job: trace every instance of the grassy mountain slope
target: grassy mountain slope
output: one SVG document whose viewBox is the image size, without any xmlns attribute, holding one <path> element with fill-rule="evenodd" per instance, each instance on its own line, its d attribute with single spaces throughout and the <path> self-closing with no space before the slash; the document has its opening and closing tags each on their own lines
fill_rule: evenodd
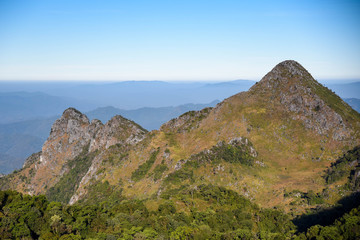
<svg viewBox="0 0 360 240">
<path fill-rule="evenodd" d="M 247 92 L 242 92 L 227 99 L 212 109 L 207 109 L 197 112 L 189 112 L 165 124 L 157 131 L 150 132 L 146 139 L 127 152 L 125 158 L 109 152 L 103 160 L 111 158 L 113 161 L 104 161 L 95 174 L 87 177 L 94 180 L 80 186 L 82 194 L 78 198 L 92 198 L 86 192 L 91 192 L 91 187 L 106 180 L 111 186 L 121 186 L 123 195 L 130 197 L 143 198 L 160 196 L 164 191 L 171 195 L 172 190 L 184 188 L 195 188 L 199 185 L 209 183 L 233 190 L 253 200 L 263 206 L 281 206 L 288 210 L 298 208 L 301 212 L 304 206 L 291 206 L 291 200 L 284 198 L 284 194 L 295 190 L 306 192 L 312 191 L 317 193 L 323 190 L 326 183 L 322 177 L 324 169 L 347 150 L 359 145 L 360 115 L 332 92 L 315 81 L 303 67 L 294 61 L 286 61 L 279 64 L 258 83 Z M 257 153 L 251 165 L 244 164 L 240 161 L 227 161 L 229 155 L 238 158 L 244 154 L 237 154 L 235 149 L 229 144 L 232 139 L 246 138 Z M 221 154 L 216 153 L 207 157 L 208 161 L 199 161 L 191 164 L 198 154 L 209 155 L 221 142 L 226 149 L 220 149 Z M 328 203 L 334 203 L 341 196 L 333 196 Z M 140 171 L 141 177 L 137 176 Z"/>
</svg>

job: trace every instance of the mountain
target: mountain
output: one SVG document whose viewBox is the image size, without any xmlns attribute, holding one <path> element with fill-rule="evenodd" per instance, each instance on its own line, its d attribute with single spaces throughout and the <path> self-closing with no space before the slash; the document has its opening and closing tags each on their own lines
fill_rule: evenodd
<svg viewBox="0 0 360 240">
<path fill-rule="evenodd" d="M 33 153 L 40 151 L 50 132 L 52 123 L 59 117 L 56 116 L 54 117 L 37 119 L 5 124 L 0 124 L 0 173 L 6 174 L 11 172 L 16 169 L 21 169 L 26 158 Z M 86 113 L 90 120 L 94 119 L 98 119 L 104 123 L 111 119 L 114 115 L 121 115 L 142 125 L 145 129 L 150 130 L 158 129 L 162 124 L 179 115 L 191 110 L 199 110 L 206 107 L 215 106 L 219 101 L 216 100 L 208 104 L 187 104 L 174 107 L 152 108 L 142 108 L 134 110 L 124 110 L 112 107 L 105 107 L 96 109 Z"/>
<path fill-rule="evenodd" d="M 85 104 L 85 106 L 72 104 L 66 106 L 56 113 L 49 116 L 60 114 L 65 109 L 70 106 L 76 107 L 83 111 L 87 111 L 99 107 L 112 106 L 122 109 L 131 110 L 145 107 L 154 108 L 183 105 L 189 103 L 208 103 L 217 99 L 221 100 L 241 91 L 247 91 L 256 81 L 240 80 L 222 83 L 202 82 L 175 82 L 153 81 L 127 81 L 110 83 L 98 82 L 52 82 L 0 82 L 0 92 L 7 92 L 21 91 L 26 92 L 41 92 L 47 95 L 54 96 L 63 99 L 72 99 L 72 102 L 77 103 Z M 84 109 L 87 105 L 88 108 Z"/>
<path fill-rule="evenodd" d="M 41 154 L 38 154 L 36 158 L 31 158 L 25 162 L 24 166 L 34 165 L 32 173 L 34 174 L 30 183 L 31 187 L 27 192 L 35 194 L 41 193 L 44 185 L 50 186 L 58 182 L 64 173 L 70 170 L 65 167 L 69 160 L 73 159 L 84 151 L 88 151 L 92 152 L 101 149 L 106 149 L 115 144 L 119 144 L 123 147 L 134 144 L 142 139 L 147 131 L 136 124 L 119 116 L 114 117 L 104 125 L 98 120 L 94 120 L 90 123 L 87 117 L 73 108 L 70 108 L 65 111 L 60 119 L 56 120 L 51 129 L 50 135 L 44 144 Z"/>
<path fill-rule="evenodd" d="M 162 125 L 159 130 L 148 132 L 133 122 L 117 115 L 104 125 L 98 120 L 89 121 L 85 115 L 74 109 L 67 109 L 53 125 L 50 135 L 39 154 L 31 156 L 21 170 L 1 178 L 1 188 L 15 190 L 33 195 L 44 194 L 51 200 L 74 205 L 74 209 L 84 205 L 85 217 L 93 203 L 101 206 L 97 216 L 112 210 L 119 218 L 113 217 L 111 221 L 120 221 L 103 227 L 114 233 L 115 226 L 133 231 L 131 236 L 135 236 L 135 226 L 146 226 L 156 229 L 167 237 L 186 236 L 206 232 L 229 239 L 244 236 L 248 239 L 284 239 L 294 237 L 294 223 L 300 231 L 310 230 L 300 239 L 311 238 L 312 234 L 326 234 L 316 223 L 331 225 L 336 218 L 358 206 L 359 199 L 355 192 L 359 190 L 358 163 L 360 139 L 360 115 L 332 91 L 318 83 L 305 68 L 295 61 L 287 60 L 277 65 L 247 92 L 241 92 L 210 108 L 188 112 Z M 333 215 L 314 211 L 314 216 L 300 214 L 312 209 L 330 206 L 338 204 Z M 92 228 L 94 234 L 104 219 L 99 218 Z M 329 227 L 335 240 L 339 230 Z M 138 232 L 145 235 L 145 231 L 142 227 Z M 289 220 L 290 216 L 284 213 L 291 213 L 293 221 Z M 356 208 L 351 214 L 356 216 Z"/>
<path fill-rule="evenodd" d="M 4 124 L 0 124 L 0 173 L 6 174 L 11 172 L 22 167 L 26 158 L 33 153 L 41 150 L 42 146 L 47 138 L 49 134 L 51 127 L 52 123 L 56 120 L 57 117 L 48 118 L 33 120 L 29 120 L 20 122 Z"/>
<path fill-rule="evenodd" d="M 58 115 L 66 108 L 72 106 L 84 111 L 92 110 L 98 107 L 113 106 L 117 108 L 129 110 L 147 107 L 155 108 L 182 105 L 188 103 L 208 103 L 218 98 L 221 101 L 230 96 L 242 91 L 246 91 L 256 82 L 247 80 L 234 80 L 236 81 L 216 82 L 174 82 L 152 81 L 128 81 L 111 83 L 97 82 L 17 82 L 0 82 L 0 96 L 4 94 L 20 94 L 24 95 L 29 94 L 44 94 L 51 98 L 58 98 L 48 101 L 44 101 L 39 105 L 34 104 L 30 106 L 35 110 L 51 101 L 57 100 L 65 102 L 64 106 L 59 108 L 54 114 L 53 110 L 56 106 L 38 112 L 41 116 L 35 114 L 36 111 L 31 112 L 27 111 L 17 111 L 18 115 L 6 122 L 20 121 L 37 118 L 42 118 L 43 115 L 50 116 Z M 358 82 L 348 83 L 344 80 L 339 80 L 336 84 L 332 81 L 324 81 L 328 87 L 344 98 L 360 98 L 359 93 L 360 91 Z M 25 104 L 29 104 L 33 101 L 29 97 Z M 3 96 L 5 99 L 14 96 Z M 21 103 L 18 107 L 22 107 Z M 5 123 L 3 119 L 1 123 Z"/>
<path fill-rule="evenodd" d="M 129 110 L 147 107 L 156 107 L 154 108 L 182 105 L 188 103 L 208 103 L 217 99 L 222 100 L 240 91 L 244 91 L 248 89 L 256 82 L 253 81 L 241 80 L 239 81 L 229 82 L 232 84 L 227 84 L 187 82 L 180 82 L 176 83 L 159 81 L 128 81 L 112 83 L 98 84 L 91 84 L 75 86 L 71 88 L 67 88 L 62 90 L 50 91 L 49 94 L 80 99 L 91 102 L 100 106 L 113 106 L 117 108 Z"/>
<path fill-rule="evenodd" d="M 209 108 L 196 112 L 188 112 L 166 123 L 157 131 L 146 134 L 142 132 L 145 140 L 131 147 L 131 150 L 123 152 L 121 146 L 98 153 L 100 159 L 90 164 L 90 169 L 79 184 L 73 199 L 80 199 L 85 196 L 91 179 L 106 180 L 111 184 L 117 184 L 120 180 L 124 188 L 123 193 L 128 196 L 145 197 L 170 188 L 166 182 L 169 176 L 176 175 L 181 166 L 200 154 L 206 154 L 224 145 L 230 148 L 244 145 L 248 145 L 258 153 L 252 157 L 254 162 L 251 172 L 258 172 L 249 175 L 247 167 L 219 161 L 215 167 L 211 161 L 199 164 L 205 166 L 188 170 L 194 178 L 191 182 L 200 183 L 205 181 L 228 186 L 232 190 L 248 195 L 259 203 L 270 206 L 278 204 L 284 199 L 277 193 L 291 190 L 295 188 L 318 191 L 323 186 L 319 183 L 323 169 L 345 151 L 359 144 L 359 114 L 332 92 L 314 80 L 310 74 L 299 64 L 293 61 L 285 61 L 278 65 L 248 91 L 237 94 L 223 101 L 213 109 Z M 67 161 L 79 155 L 83 147 L 91 141 L 90 136 L 80 142 L 78 138 L 94 134 L 85 132 L 94 127 L 95 122 L 89 125 L 84 115 L 76 114 L 84 120 L 76 125 L 84 126 L 81 135 L 72 135 L 73 130 L 67 130 L 70 134 L 61 134 L 62 141 L 53 136 L 54 129 L 43 147 L 42 155 L 48 154 L 46 162 L 58 170 L 51 175 L 56 176 L 55 181 L 37 183 L 40 176 L 36 174 L 31 179 L 32 184 L 17 189 L 24 192 L 43 193 L 55 185 L 66 172 L 66 168 L 61 171 Z M 216 175 L 205 180 L 195 176 L 211 176 L 216 167 L 233 171 L 242 176 L 241 180 L 234 174 L 227 174 L 221 177 Z M 162 163 L 167 170 L 160 177 L 161 181 L 154 181 L 152 173 Z M 140 178 L 133 177 L 137 174 L 135 170 L 147 163 L 152 157 L 156 160 L 149 163 L 150 167 Z M 62 150 L 75 140 L 82 143 L 75 150 Z M 66 110 L 60 121 L 71 122 Z M 111 151 L 118 151 L 127 156 L 121 159 Z M 49 156 L 60 154 L 62 161 L 54 160 Z M 42 161 L 36 165 L 36 172 L 42 171 Z M 264 200 L 263 195 L 271 196 L 272 201 Z M 105 156 L 112 156 L 113 161 L 105 161 Z M 52 127 L 57 128 L 59 119 Z M 98 166 L 98 161 L 104 162 Z M 88 152 L 92 152 L 91 145 Z"/>
<path fill-rule="evenodd" d="M 83 110 L 89 110 L 93 108 L 90 104 L 77 100 L 70 98 L 58 97 L 39 92 L 0 92 L 0 115 L 2 116 L 0 120 L 0 124 L 12 123 L 17 122 L 42 118 L 49 117 L 56 115 L 62 111 L 70 106 L 74 106 Z"/>
<path fill-rule="evenodd" d="M 345 98 L 344 100 L 355 110 L 358 112 L 360 112 L 360 99 L 354 98 Z"/>
<path fill-rule="evenodd" d="M 343 98 L 359 98 L 360 88 L 360 83 L 358 80 L 357 82 L 345 83 L 341 84 L 337 83 L 330 83 L 326 84 L 326 86 L 335 91 L 336 94 Z"/>
<path fill-rule="evenodd" d="M 18 157 L 13 156 L 2 153 L 0 153 L 0 165 L 1 171 L 0 176 L 2 176 L 4 174 L 10 173 L 14 171 L 16 169 L 20 169 L 22 166 L 24 162 L 24 158 Z"/>
</svg>

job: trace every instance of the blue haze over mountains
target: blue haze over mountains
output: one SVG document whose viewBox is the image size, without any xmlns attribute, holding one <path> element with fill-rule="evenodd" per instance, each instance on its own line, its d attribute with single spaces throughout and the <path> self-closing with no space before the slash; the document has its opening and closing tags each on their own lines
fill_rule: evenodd
<svg viewBox="0 0 360 240">
<path fill-rule="evenodd" d="M 113 83 L 78 83 L 58 82 L 53 84 L 48 82 L 24 83 L 18 83 L 4 82 L 0 83 L 0 92 L 17 92 L 21 91 L 32 92 L 41 92 L 53 96 L 57 96 L 65 99 L 72 99 L 74 103 L 81 105 L 79 110 L 84 111 L 98 107 L 112 106 L 122 109 L 135 109 L 145 107 L 161 107 L 176 106 L 189 103 L 208 103 L 215 100 L 221 100 L 241 91 L 245 91 L 255 83 L 254 81 L 242 80 L 218 83 L 208 83 L 192 82 L 174 83 L 158 81 L 129 81 Z"/>
<path fill-rule="evenodd" d="M 164 123 L 188 111 L 201 109 L 207 107 L 212 107 L 224 99 L 239 92 L 248 90 L 256 81 L 238 80 L 226 82 L 182 82 L 174 83 L 158 81 L 131 81 L 111 83 L 93 82 L 0 82 L 0 173 L 8 173 L 21 167 L 25 159 L 33 153 L 40 151 L 43 144 L 48 136 L 53 123 L 67 107 L 74 107 L 87 115 L 91 121 L 95 118 L 100 120 L 104 123 L 115 115 L 121 115 L 136 122 L 148 130 L 158 129 Z M 324 85 L 330 88 L 352 106 L 355 110 L 360 111 L 360 81 L 345 83 L 330 81 L 322 81 Z"/>
</svg>

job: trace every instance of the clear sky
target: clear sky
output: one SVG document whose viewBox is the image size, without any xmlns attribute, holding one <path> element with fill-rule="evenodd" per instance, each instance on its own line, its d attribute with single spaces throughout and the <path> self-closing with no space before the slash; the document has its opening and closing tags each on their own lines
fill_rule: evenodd
<svg viewBox="0 0 360 240">
<path fill-rule="evenodd" d="M 164 1 L 114 0 L 0 0 L 0 80 L 198 80 L 224 80 L 247 79 L 258 80 L 279 62 L 288 59 L 295 59 L 306 68 L 318 79 L 341 79 L 360 78 L 360 1 L 340 0 L 336 1 L 326 0 L 247 1 L 235 0 L 168 0 Z"/>
</svg>

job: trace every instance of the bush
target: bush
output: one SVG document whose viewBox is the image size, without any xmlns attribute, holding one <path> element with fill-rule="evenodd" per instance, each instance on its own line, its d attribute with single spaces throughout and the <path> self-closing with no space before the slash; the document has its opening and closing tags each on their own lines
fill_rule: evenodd
<svg viewBox="0 0 360 240">
<path fill-rule="evenodd" d="M 159 147 L 157 150 L 151 153 L 149 160 L 148 160 L 144 163 L 139 166 L 132 174 L 131 179 L 134 181 L 138 181 L 145 177 L 148 172 L 154 163 L 158 154 L 160 150 Z"/>
<path fill-rule="evenodd" d="M 161 178 L 163 173 L 168 170 L 168 169 L 167 165 L 163 164 L 160 164 L 156 166 L 154 170 L 154 181 L 156 181 Z"/>
</svg>

